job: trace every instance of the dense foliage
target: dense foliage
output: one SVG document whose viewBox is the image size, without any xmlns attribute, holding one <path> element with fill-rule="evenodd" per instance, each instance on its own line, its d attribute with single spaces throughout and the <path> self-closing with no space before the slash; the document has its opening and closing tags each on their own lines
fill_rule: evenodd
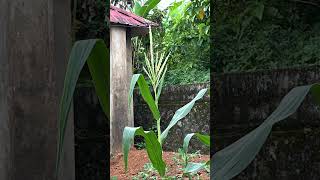
<svg viewBox="0 0 320 180">
<path fill-rule="evenodd" d="M 200 82 L 209 82 L 210 46 L 210 34 L 209 30 L 210 20 L 210 0 L 198 0 L 194 1 L 186 0 L 179 0 L 163 10 L 161 10 L 156 6 L 146 13 L 140 15 L 159 24 L 159 27 L 153 29 L 155 50 L 172 54 L 168 62 L 168 74 L 164 84 L 182 84 Z M 106 1 L 102 0 L 91 0 L 87 1 L 81 0 L 75 0 L 73 6 L 75 16 L 73 19 L 73 32 L 74 40 L 79 40 L 89 38 L 101 38 L 108 42 L 109 40 L 108 34 L 109 32 L 107 18 L 108 14 Z M 149 47 L 149 40 L 147 36 L 139 39 L 139 46 L 134 46 L 134 63 L 135 73 L 143 73 L 144 59 L 144 53 Z M 111 3 L 124 9 L 139 12 L 135 7 L 145 5 L 147 0 L 126 1 L 116 0 L 112 0 Z M 81 75 L 80 81 L 84 83 L 90 77 L 86 66 Z M 136 40 L 134 37 L 133 41 L 134 45 Z"/>
<path fill-rule="evenodd" d="M 316 64 L 320 61 L 320 43 L 318 43 L 320 39 L 320 7 L 315 2 L 309 1 L 295 1 L 291 0 L 285 1 L 279 1 L 273 0 L 269 1 L 261 0 L 256 0 L 242 1 L 230 0 L 226 1 L 218 0 L 215 4 L 213 38 L 213 44 L 215 68 L 214 71 L 221 72 L 250 71 L 264 69 L 271 69 Z"/>
<path fill-rule="evenodd" d="M 208 0 L 202 1 L 198 0 L 194 1 L 182 0 L 174 3 L 164 10 L 159 10 L 158 8 L 154 8 L 146 17 L 146 18 L 158 23 L 161 27 L 153 29 L 154 35 L 154 44 L 157 50 L 170 53 L 172 54 L 168 62 L 168 73 L 166 81 L 166 84 L 182 84 L 200 82 L 205 82 L 209 81 L 210 67 L 210 1 Z M 135 69 L 137 73 L 142 73 L 143 61 L 144 56 L 142 52 L 148 47 L 149 40 L 146 37 L 142 39 L 142 45 L 135 49 L 134 55 Z"/>
<path fill-rule="evenodd" d="M 109 16 L 109 3 L 104 0 L 74 0 L 72 5 L 73 9 L 73 30 L 74 40 L 79 40 L 91 38 L 99 38 L 103 39 L 107 42 L 109 42 L 109 24 L 107 20 Z"/>
</svg>

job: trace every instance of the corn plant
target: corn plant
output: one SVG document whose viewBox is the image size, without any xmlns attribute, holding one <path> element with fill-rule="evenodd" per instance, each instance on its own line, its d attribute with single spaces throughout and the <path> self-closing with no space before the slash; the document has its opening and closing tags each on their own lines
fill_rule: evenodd
<svg viewBox="0 0 320 180">
<path fill-rule="evenodd" d="M 158 52 L 154 53 L 153 47 L 152 36 L 151 28 L 149 28 L 150 42 L 150 56 L 145 55 L 145 61 L 146 65 L 143 69 L 149 78 L 153 92 L 153 96 L 148 85 L 143 75 L 141 74 L 134 74 L 131 81 L 129 93 L 129 103 L 132 102 L 134 88 L 137 83 L 141 93 L 144 100 L 148 105 L 152 113 L 154 119 L 157 125 L 157 134 L 152 131 L 144 131 L 142 127 L 125 127 L 123 134 L 123 148 L 125 168 L 127 171 L 128 167 L 128 156 L 129 150 L 133 143 L 135 136 L 143 136 L 146 144 L 146 149 L 150 160 L 154 168 L 159 172 L 160 176 L 165 176 L 166 165 L 162 158 L 162 145 L 172 127 L 189 113 L 197 100 L 201 99 L 204 95 L 207 89 L 201 90 L 193 100 L 181 108 L 176 111 L 167 128 L 161 133 L 161 118 L 159 110 L 158 103 L 161 92 L 164 79 L 167 69 L 167 63 L 169 55 L 165 57 L 165 53 L 159 54 Z"/>
<path fill-rule="evenodd" d="M 146 53 L 144 53 L 145 57 L 146 66 L 142 68 L 147 75 L 151 83 L 153 90 L 155 102 L 156 107 L 158 108 L 158 105 L 159 99 L 163 85 L 165 75 L 167 71 L 167 62 L 170 55 L 171 54 L 167 55 L 164 59 L 165 53 L 162 53 L 159 57 L 159 52 L 156 53 L 156 57 L 154 57 L 153 42 L 151 27 L 150 25 L 149 27 L 150 47 L 150 58 L 148 57 Z M 158 137 L 159 139 L 161 135 L 160 122 L 160 117 L 157 121 L 157 127 Z M 159 142 L 161 143 L 160 139 Z"/>
</svg>

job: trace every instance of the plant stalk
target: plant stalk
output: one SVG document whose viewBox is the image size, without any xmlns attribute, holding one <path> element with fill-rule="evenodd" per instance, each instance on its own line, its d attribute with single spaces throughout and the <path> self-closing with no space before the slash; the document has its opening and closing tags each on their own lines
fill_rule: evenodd
<svg viewBox="0 0 320 180">
<path fill-rule="evenodd" d="M 160 118 L 158 119 L 157 120 L 157 126 L 158 140 L 161 146 L 162 146 L 161 137 L 160 139 L 161 133 L 161 125 L 160 121 L 161 123 L 161 118 Z M 156 107 L 158 108 L 158 102 L 156 89 L 154 86 L 154 95 Z"/>
<path fill-rule="evenodd" d="M 161 130 L 160 121 L 160 117 L 157 121 L 157 128 L 158 136 L 158 140 L 161 146 L 162 146 L 161 137 L 160 139 L 161 134 Z"/>
</svg>

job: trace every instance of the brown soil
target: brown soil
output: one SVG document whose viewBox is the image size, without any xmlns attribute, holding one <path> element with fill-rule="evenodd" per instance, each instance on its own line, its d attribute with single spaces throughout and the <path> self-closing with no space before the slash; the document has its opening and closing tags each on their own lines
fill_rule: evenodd
<svg viewBox="0 0 320 180">
<path fill-rule="evenodd" d="M 120 180 L 130 180 L 135 176 L 139 174 L 139 172 L 143 171 L 143 168 L 145 164 L 150 162 L 148 158 L 147 152 L 144 150 L 138 150 L 134 148 L 132 148 L 129 153 L 128 166 L 128 171 L 126 175 L 124 168 L 123 155 L 124 154 L 118 153 L 110 160 L 110 173 L 111 177 L 115 176 Z M 168 176 L 179 176 L 181 177 L 183 173 L 180 166 L 173 160 L 176 153 L 174 152 L 163 152 L 163 158 L 167 165 L 168 171 L 166 174 Z M 197 157 L 190 160 L 190 162 L 201 162 L 209 160 L 209 156 L 207 155 L 202 155 L 199 157 Z M 205 180 L 210 179 L 208 173 L 204 170 L 197 173 L 200 175 L 200 179 L 201 179 Z"/>
</svg>

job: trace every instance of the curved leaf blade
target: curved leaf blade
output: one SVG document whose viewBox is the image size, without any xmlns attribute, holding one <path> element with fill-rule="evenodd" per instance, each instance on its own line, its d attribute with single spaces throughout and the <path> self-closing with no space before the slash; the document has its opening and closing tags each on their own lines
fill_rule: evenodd
<svg viewBox="0 0 320 180">
<path fill-rule="evenodd" d="M 194 136 L 205 145 L 209 147 L 210 147 L 210 136 L 206 135 L 203 135 L 199 133 L 190 133 L 185 136 L 183 143 L 183 150 L 186 155 L 187 153 L 190 141 Z M 189 162 L 191 163 L 187 163 L 187 165 L 184 169 L 184 172 L 187 173 L 192 173 L 197 172 L 203 169 L 208 163 L 209 162 L 203 163 L 197 163 Z"/>
<path fill-rule="evenodd" d="M 186 168 L 184 169 L 184 173 L 195 173 L 205 168 L 205 166 L 210 164 L 210 161 L 209 161 L 205 163 L 192 163 L 192 162 L 187 164 Z"/>
<path fill-rule="evenodd" d="M 138 2 L 138 4 L 134 6 L 133 11 L 135 14 L 143 17 L 146 17 L 151 10 L 157 6 L 157 4 L 161 1 L 159 0 L 148 0 L 141 6 Z"/>
<path fill-rule="evenodd" d="M 85 40 L 77 41 L 72 48 L 68 63 L 64 84 L 62 95 L 60 102 L 58 118 L 59 124 L 59 134 L 57 155 L 56 166 L 56 174 L 58 174 L 61 156 L 63 149 L 65 133 L 73 96 L 80 73 L 86 62 L 92 67 L 90 68 L 95 68 L 96 64 L 102 63 L 102 65 L 99 69 L 95 70 L 91 70 L 91 73 L 97 93 L 100 102 L 107 117 L 109 117 L 109 77 L 108 79 L 109 73 L 109 57 L 108 52 L 103 40 L 99 39 L 91 39 Z M 107 80 L 100 80 L 105 78 Z M 104 71 L 103 73 L 100 71 Z M 100 76 L 101 74 L 104 76 Z"/>
<path fill-rule="evenodd" d="M 125 127 L 124 131 L 123 132 L 123 151 L 124 157 L 125 169 L 127 172 L 128 166 L 128 156 L 131 145 L 132 146 L 134 139 L 134 137 L 139 135 L 140 136 L 144 137 L 144 139 L 146 143 L 146 147 L 148 155 L 149 158 L 154 168 L 159 172 L 160 176 L 164 176 L 165 174 L 166 165 L 162 158 L 162 148 L 159 142 L 158 142 L 156 134 L 152 131 L 145 131 L 140 127 Z"/>
<path fill-rule="evenodd" d="M 320 84 L 311 84 L 313 85 L 302 86 L 296 87 L 291 90 L 281 101 L 279 105 L 276 109 L 262 124 L 252 131 L 235 142 L 223 149 L 219 151 L 212 156 L 211 175 L 211 179 L 229 180 L 237 175 L 246 168 L 258 153 L 264 143 L 272 130 L 272 126 L 276 123 L 283 120 L 291 115 L 296 112 L 296 111 L 303 101 L 308 93 L 311 91 L 313 95 L 319 103 L 320 97 Z"/>
<path fill-rule="evenodd" d="M 105 44 L 102 40 L 98 40 L 96 43 L 95 47 L 92 51 L 89 58 L 88 58 L 87 62 L 89 69 L 93 82 L 95 89 L 95 91 L 98 97 L 102 109 L 107 117 L 109 117 L 110 109 L 110 70 L 109 55 L 109 51 L 107 51 L 107 48 Z"/>
<path fill-rule="evenodd" d="M 148 105 L 152 113 L 155 120 L 161 119 L 160 118 L 160 113 L 155 103 L 155 101 L 151 93 L 148 85 L 143 75 L 141 74 L 134 74 L 131 81 L 130 85 L 128 103 L 129 101 L 129 108 L 132 101 L 135 84 L 138 83 L 139 88 L 142 96 L 144 100 Z"/>
<path fill-rule="evenodd" d="M 134 2 L 134 8 L 133 6 L 132 12 L 137 15 L 140 15 L 138 14 L 141 8 L 142 8 L 139 2 L 137 1 Z"/>
<path fill-rule="evenodd" d="M 185 153 L 187 153 L 190 141 L 194 136 L 205 145 L 209 147 L 210 147 L 210 136 L 206 135 L 203 135 L 199 133 L 189 133 L 191 134 L 187 134 L 184 139 L 183 144 L 183 149 Z"/>
<path fill-rule="evenodd" d="M 201 99 L 204 95 L 206 93 L 207 89 L 201 89 L 203 90 L 199 91 L 195 98 L 187 104 L 182 107 L 176 111 L 167 128 L 162 132 L 160 137 L 162 144 L 167 136 L 169 131 L 177 122 L 183 118 L 190 112 L 194 105 L 197 100 Z"/>
</svg>

